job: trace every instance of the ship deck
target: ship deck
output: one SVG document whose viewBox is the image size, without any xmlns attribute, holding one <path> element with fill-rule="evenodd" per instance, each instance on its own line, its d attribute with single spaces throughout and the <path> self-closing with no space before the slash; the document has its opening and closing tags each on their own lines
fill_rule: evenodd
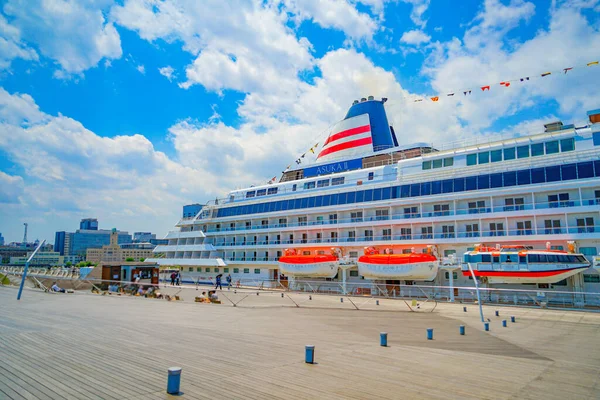
<svg viewBox="0 0 600 400">
<path fill-rule="evenodd" d="M 391 398 L 450 399 L 569 398 L 600 399 L 600 313 L 517 308 L 485 307 L 485 314 L 490 318 L 491 332 L 484 332 L 476 307 L 470 304 L 465 314 L 460 304 L 439 304 L 432 313 L 432 304 L 424 304 L 419 312 L 410 312 L 402 301 L 381 299 L 380 306 L 369 303 L 359 312 L 347 301 L 342 304 L 337 296 L 316 295 L 308 302 L 306 293 L 292 295 L 302 307 L 296 308 L 289 298 L 281 298 L 280 294 L 252 291 L 224 294 L 235 301 L 249 294 L 236 308 L 224 300 L 222 305 L 192 303 L 196 290 L 183 290 L 184 301 L 175 302 L 153 299 L 93 295 L 88 293 L 50 294 L 26 290 L 18 303 L 15 288 L 0 287 L 0 398 L 25 399 L 83 398 L 88 399 L 157 399 L 174 398 L 165 393 L 168 366 L 182 366 L 181 398 L 196 399 L 268 399 L 275 398 L 314 399 L 376 399 Z M 304 347 L 307 343 L 315 345 L 315 364 L 304 364 Z M 379 347 L 379 334 L 388 331 L 388 347 Z M 516 315 L 516 322 L 503 329 L 500 321 Z M 426 341 L 426 328 L 434 328 L 434 340 Z M 466 325 L 466 335 L 461 337 L 457 331 L 460 324 Z M 494 317 L 494 310 L 500 310 L 500 317 Z"/>
</svg>

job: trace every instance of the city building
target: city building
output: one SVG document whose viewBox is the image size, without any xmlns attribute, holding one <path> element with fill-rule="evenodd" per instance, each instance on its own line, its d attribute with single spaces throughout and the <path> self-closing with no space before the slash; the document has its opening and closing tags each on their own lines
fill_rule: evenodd
<svg viewBox="0 0 600 400">
<path fill-rule="evenodd" d="M 80 222 L 80 230 L 98 230 L 98 220 L 94 218 L 85 218 L 87 219 L 82 219 Z"/>
<path fill-rule="evenodd" d="M 76 255 L 83 258 L 87 256 L 87 249 L 100 249 L 104 246 L 110 244 L 111 230 L 98 229 L 97 219 L 83 219 L 79 225 L 92 228 L 93 229 L 80 229 L 75 232 L 70 232 L 60 231 L 56 232 L 55 237 L 54 250 L 64 256 L 71 255 Z M 118 244 L 127 243 L 132 243 L 132 236 L 126 231 L 117 231 L 118 240 Z"/>
<path fill-rule="evenodd" d="M 2 264 L 9 264 L 12 257 L 18 257 L 25 256 L 29 249 L 23 247 L 19 247 L 13 246 L 5 245 L 0 247 L 0 259 Z"/>
<path fill-rule="evenodd" d="M 113 228 L 109 236 L 109 244 L 105 245 L 100 248 L 88 248 L 86 252 L 86 261 L 97 263 L 118 263 L 133 259 L 133 260 L 138 261 L 152 257 L 154 248 L 155 246 L 149 243 L 124 243 L 120 245 L 119 242 L 121 238 L 120 232 Z"/>
<path fill-rule="evenodd" d="M 151 232 L 134 232 L 133 235 L 133 242 L 135 243 L 148 242 L 153 239 L 156 239 L 156 234 L 152 234 Z"/>
<path fill-rule="evenodd" d="M 0 246 L 3 246 L 5 241 L 4 236 L 3 238 L 2 233 L 0 233 Z"/>
</svg>

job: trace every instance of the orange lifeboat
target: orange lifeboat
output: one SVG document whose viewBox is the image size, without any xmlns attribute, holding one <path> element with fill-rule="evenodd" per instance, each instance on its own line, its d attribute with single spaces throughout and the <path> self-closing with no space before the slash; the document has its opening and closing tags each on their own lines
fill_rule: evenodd
<svg viewBox="0 0 600 400">
<path fill-rule="evenodd" d="M 368 279 L 387 279 L 410 280 L 433 280 L 437 274 L 439 263 L 437 258 L 432 253 L 415 253 L 414 250 L 410 253 L 406 254 L 394 254 L 392 249 L 385 249 L 382 255 L 378 249 L 371 247 L 366 247 L 363 255 L 358 260 L 359 274 Z"/>
<path fill-rule="evenodd" d="M 286 275 L 298 277 L 320 277 L 333 278 L 338 273 L 339 261 L 337 254 L 333 251 L 329 254 L 314 254 L 314 251 L 310 251 L 310 254 L 301 254 L 295 249 L 286 249 L 283 256 L 280 257 L 278 261 L 280 271 Z"/>
</svg>

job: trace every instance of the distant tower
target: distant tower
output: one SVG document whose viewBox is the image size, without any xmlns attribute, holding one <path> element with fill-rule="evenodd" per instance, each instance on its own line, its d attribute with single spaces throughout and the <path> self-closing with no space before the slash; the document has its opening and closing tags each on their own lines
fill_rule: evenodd
<svg viewBox="0 0 600 400">
<path fill-rule="evenodd" d="M 24 232 L 23 243 L 27 243 L 27 237 L 28 223 L 24 223 Z"/>
</svg>

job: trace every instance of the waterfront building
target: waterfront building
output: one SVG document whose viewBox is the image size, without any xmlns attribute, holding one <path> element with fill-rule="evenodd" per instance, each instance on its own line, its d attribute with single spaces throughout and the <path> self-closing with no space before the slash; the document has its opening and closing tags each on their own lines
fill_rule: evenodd
<svg viewBox="0 0 600 400">
<path fill-rule="evenodd" d="M 79 225 L 89 227 L 93 229 L 80 229 L 75 232 L 68 232 L 62 231 L 56 232 L 55 236 L 54 251 L 58 252 L 62 255 L 77 255 L 85 259 L 87 253 L 87 249 L 101 249 L 102 246 L 109 245 L 111 241 L 111 230 L 98 229 L 97 223 L 97 219 L 83 219 Z M 127 231 L 117 231 L 119 244 L 132 242 L 132 237 Z"/>
<path fill-rule="evenodd" d="M 5 242 L 5 240 L 3 236 L 2 237 L 2 233 L 0 233 L 0 246 L 3 246 Z"/>
<path fill-rule="evenodd" d="M 518 245 L 540 249 L 567 250 L 569 242 L 573 242 L 577 252 L 591 261 L 600 249 L 600 109 L 588 112 L 589 122 L 570 126 L 559 122 L 548 123 L 533 135 L 484 137 L 440 147 L 430 143 L 403 144 L 398 141 L 410 135 L 397 136 L 385 113 L 384 102 L 371 98 L 355 102 L 318 152 L 319 156 L 312 165 L 300 163 L 285 170 L 279 182 L 231 191 L 226 197 L 200 206 L 196 204 L 185 206 L 182 218 L 166 236 L 169 244 L 156 247 L 155 252 L 165 256 L 152 259 L 163 266 L 181 268 L 184 279 L 208 281 L 219 273 L 231 273 L 235 280 L 276 280 L 280 278 L 278 261 L 286 249 L 294 248 L 299 255 L 318 255 L 328 253 L 335 248 L 350 268 L 342 268 L 331 278 L 318 278 L 338 282 L 347 281 L 368 286 L 372 283 L 451 286 L 472 286 L 472 278 L 461 273 L 463 254 L 481 243 L 493 246 Z M 357 261 L 367 246 L 396 253 L 413 253 L 431 250 L 442 265 L 432 281 L 365 278 L 360 275 Z M 567 279 L 553 283 L 499 284 L 483 283 L 490 286 L 599 292 L 600 276 L 594 268 L 590 268 Z M 317 278 L 297 275 L 295 281 Z"/>
<path fill-rule="evenodd" d="M 80 222 L 80 230 L 98 230 L 98 220 L 95 218 L 85 218 L 87 219 L 82 219 Z"/>
<path fill-rule="evenodd" d="M 121 237 L 120 232 L 113 228 L 109 236 L 109 244 L 105 245 L 100 248 L 88 248 L 86 251 L 86 261 L 97 263 L 124 262 L 131 259 L 138 261 L 152 257 L 154 246 L 149 243 L 126 243 L 118 244 Z"/>
<path fill-rule="evenodd" d="M 156 239 L 156 234 L 154 234 L 150 232 L 134 232 L 133 235 L 133 242 L 135 243 L 150 242 L 150 240 L 155 239 Z"/>
</svg>

